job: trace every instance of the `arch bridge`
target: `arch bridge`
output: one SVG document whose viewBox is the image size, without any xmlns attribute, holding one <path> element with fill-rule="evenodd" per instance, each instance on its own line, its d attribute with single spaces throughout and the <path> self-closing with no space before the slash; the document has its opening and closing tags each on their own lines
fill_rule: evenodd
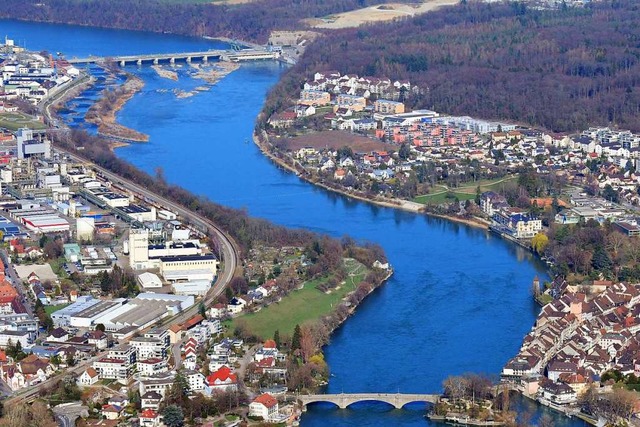
<svg viewBox="0 0 640 427">
<path fill-rule="evenodd" d="M 355 403 L 367 401 L 375 401 L 387 403 L 393 406 L 397 409 L 400 409 L 407 404 L 415 402 L 423 402 L 433 404 L 439 402 L 441 396 L 434 394 L 412 394 L 390 393 L 342 393 L 338 394 L 297 395 L 297 400 L 304 406 L 312 403 L 325 402 L 335 404 L 341 409 L 345 409 L 349 406 Z"/>
</svg>

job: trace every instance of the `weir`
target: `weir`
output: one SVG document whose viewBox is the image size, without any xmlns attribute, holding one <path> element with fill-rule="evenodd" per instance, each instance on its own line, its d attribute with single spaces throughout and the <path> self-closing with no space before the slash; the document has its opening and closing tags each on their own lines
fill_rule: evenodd
<svg viewBox="0 0 640 427">
<path fill-rule="evenodd" d="M 258 49 L 232 50 L 212 50 L 196 52 L 148 54 L 116 56 L 110 57 L 91 56 L 83 58 L 72 58 L 67 61 L 72 64 L 86 64 L 103 63 L 112 61 L 122 66 L 129 64 L 135 64 L 139 65 L 150 64 L 156 65 L 162 63 L 174 64 L 176 62 L 181 62 L 190 63 L 194 61 L 208 62 L 210 58 L 234 62 L 256 60 L 263 60 L 278 59 L 280 56 L 280 52 L 270 51 L 265 48 Z"/>
</svg>

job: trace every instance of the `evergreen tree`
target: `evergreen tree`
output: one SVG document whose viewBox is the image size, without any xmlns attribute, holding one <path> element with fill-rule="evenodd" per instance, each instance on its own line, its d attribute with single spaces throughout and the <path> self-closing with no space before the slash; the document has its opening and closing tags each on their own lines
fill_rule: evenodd
<svg viewBox="0 0 640 427">
<path fill-rule="evenodd" d="M 281 347 L 281 342 L 279 330 L 277 330 L 274 332 L 273 339 L 276 343 L 276 347 L 279 348 Z"/>
<path fill-rule="evenodd" d="M 595 248 L 595 250 L 592 259 L 592 266 L 595 270 L 600 271 L 606 271 L 610 270 L 613 264 L 611 259 L 605 249 L 600 245 Z"/>
<path fill-rule="evenodd" d="M 203 301 L 202 300 L 199 304 L 198 311 L 201 316 L 206 319 L 207 318 L 206 307 Z"/>
<path fill-rule="evenodd" d="M 181 371 L 177 371 L 176 375 L 173 383 L 169 389 L 165 398 L 166 403 L 170 405 L 177 405 L 181 407 L 185 407 L 188 403 L 187 393 L 189 390 L 187 379 Z"/>
<path fill-rule="evenodd" d="M 299 325 L 300 324 L 296 324 L 293 335 L 291 343 L 291 350 L 295 351 L 301 348 L 301 329 Z"/>
<path fill-rule="evenodd" d="M 162 411 L 163 419 L 164 424 L 168 427 L 182 427 L 184 424 L 184 414 L 182 410 L 179 406 L 175 405 L 169 405 Z"/>
<path fill-rule="evenodd" d="M 479 185 L 478 185 L 476 189 L 475 202 L 478 206 L 481 204 L 481 189 Z"/>
<path fill-rule="evenodd" d="M 552 208 L 552 212 L 554 215 L 558 213 L 560 211 L 560 207 L 559 202 L 556 196 L 554 196 L 552 202 L 551 206 Z"/>
</svg>

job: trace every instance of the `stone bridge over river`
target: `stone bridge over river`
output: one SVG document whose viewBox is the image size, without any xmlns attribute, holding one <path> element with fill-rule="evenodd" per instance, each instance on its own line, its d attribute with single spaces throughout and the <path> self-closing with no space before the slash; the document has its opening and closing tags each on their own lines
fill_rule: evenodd
<svg viewBox="0 0 640 427">
<path fill-rule="evenodd" d="M 440 400 L 441 395 L 431 394 L 412 394 L 390 393 L 342 393 L 338 394 L 297 395 L 297 398 L 300 403 L 305 406 L 312 403 L 321 402 L 326 402 L 335 404 L 341 409 L 345 409 L 352 404 L 365 401 L 376 401 L 388 403 L 397 409 L 401 409 L 405 404 L 416 402 L 424 402 L 434 404 Z"/>
</svg>

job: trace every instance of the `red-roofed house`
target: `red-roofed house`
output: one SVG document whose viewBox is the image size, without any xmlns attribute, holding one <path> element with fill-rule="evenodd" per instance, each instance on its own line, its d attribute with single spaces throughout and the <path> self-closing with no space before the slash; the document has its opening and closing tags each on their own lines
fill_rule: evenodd
<svg viewBox="0 0 640 427">
<path fill-rule="evenodd" d="M 140 427 L 155 427 L 160 425 L 159 414 L 155 411 L 151 409 L 144 409 L 139 415 Z"/>
<path fill-rule="evenodd" d="M 265 393 L 255 398 L 253 402 L 249 406 L 249 416 L 260 417 L 266 421 L 270 421 L 276 419 L 279 411 L 278 406 L 278 401 L 274 397 L 269 394 Z"/>
<path fill-rule="evenodd" d="M 185 331 L 190 329 L 202 322 L 205 318 L 201 315 L 199 314 L 195 316 L 186 321 L 183 325 L 182 323 L 182 329 Z"/>
<path fill-rule="evenodd" d="M 207 395 L 211 395 L 216 392 L 231 391 L 237 391 L 237 376 L 226 366 L 222 366 L 221 368 L 208 376 L 205 380 L 205 388 L 204 390 Z"/>
</svg>

